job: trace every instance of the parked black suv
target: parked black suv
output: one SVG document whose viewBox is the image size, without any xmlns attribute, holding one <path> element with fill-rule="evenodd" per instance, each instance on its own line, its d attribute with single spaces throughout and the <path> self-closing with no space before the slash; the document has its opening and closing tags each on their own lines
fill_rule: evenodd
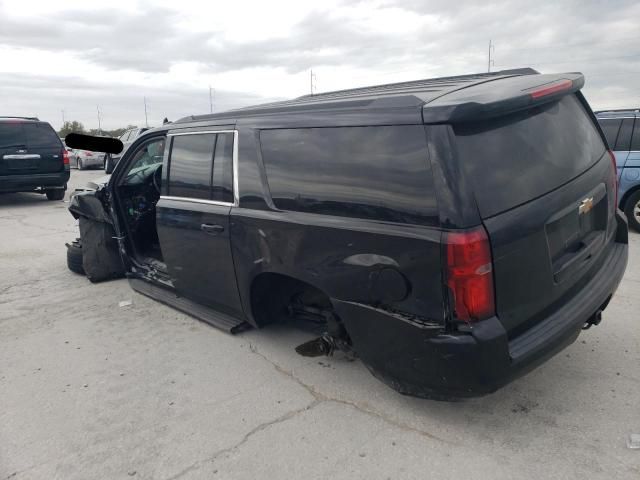
<svg viewBox="0 0 640 480">
<path fill-rule="evenodd" d="M 49 200 L 60 200 L 64 198 L 67 183 L 70 176 L 68 152 L 50 124 L 33 117 L 0 117 L 0 193 L 34 191 L 45 194 Z"/>
<path fill-rule="evenodd" d="M 84 269 L 93 280 L 126 273 L 134 289 L 231 332 L 287 320 L 311 322 L 322 327 L 323 336 L 297 349 L 304 354 L 330 353 L 337 348 L 355 352 L 377 377 L 405 394 L 470 396 L 488 393 L 536 366 L 574 341 L 582 329 L 597 324 L 623 275 L 627 260 L 627 224 L 616 206 L 616 168 L 594 115 L 580 92 L 585 79 L 578 73 L 545 75 L 528 69 L 435 79 L 328 93 L 218 114 L 190 117 L 145 133 L 130 146 L 106 187 L 74 196 L 69 210 L 80 220 Z"/>
</svg>

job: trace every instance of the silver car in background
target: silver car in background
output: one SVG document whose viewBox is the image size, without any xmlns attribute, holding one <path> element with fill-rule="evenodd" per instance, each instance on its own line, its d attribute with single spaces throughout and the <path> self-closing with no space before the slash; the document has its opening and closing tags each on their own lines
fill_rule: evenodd
<svg viewBox="0 0 640 480">
<path fill-rule="evenodd" d="M 105 162 L 107 154 L 100 152 L 95 152 L 84 150 L 75 149 L 74 153 L 76 157 L 76 167 L 80 170 L 97 167 L 102 169 L 105 165 Z"/>
<path fill-rule="evenodd" d="M 104 164 L 105 173 L 110 174 L 120 159 L 127 149 L 133 142 L 136 138 L 149 129 L 149 128 L 134 128 L 126 131 L 118 138 L 123 144 L 123 149 L 120 154 L 116 155 L 111 155 L 107 154 Z"/>
</svg>

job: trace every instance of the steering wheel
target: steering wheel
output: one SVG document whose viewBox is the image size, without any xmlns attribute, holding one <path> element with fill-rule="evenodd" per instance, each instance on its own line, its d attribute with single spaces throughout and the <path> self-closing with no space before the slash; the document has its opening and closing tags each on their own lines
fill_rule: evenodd
<svg viewBox="0 0 640 480">
<path fill-rule="evenodd" d="M 152 179 L 153 185 L 159 196 L 161 192 L 161 185 L 162 165 L 159 165 L 157 169 L 153 172 Z"/>
</svg>

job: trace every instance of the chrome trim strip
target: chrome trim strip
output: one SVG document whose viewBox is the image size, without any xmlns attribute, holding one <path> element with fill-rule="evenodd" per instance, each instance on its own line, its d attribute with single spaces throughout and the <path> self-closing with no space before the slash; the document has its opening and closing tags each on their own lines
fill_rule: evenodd
<svg viewBox="0 0 640 480">
<path fill-rule="evenodd" d="M 174 136 L 195 135 L 203 134 L 226 133 L 234 133 L 238 131 L 236 130 L 204 130 L 200 131 L 181 132 L 173 133 L 168 133 L 167 136 Z"/>
<path fill-rule="evenodd" d="M 3 155 L 3 159 L 12 159 L 16 160 L 27 159 L 39 159 L 42 157 L 38 154 L 6 154 L 8 155 Z"/>
<path fill-rule="evenodd" d="M 210 134 L 225 133 L 234 133 L 234 140 L 232 157 L 233 187 L 234 202 L 228 202 L 212 201 L 196 199 L 192 199 L 185 197 L 162 196 L 159 198 L 183 201 L 190 201 L 196 203 L 205 203 L 215 205 L 232 206 L 239 207 L 239 198 L 238 165 L 239 161 L 238 156 L 238 150 L 239 134 L 238 130 L 208 130 L 184 132 L 168 133 L 167 137 L 183 136 L 188 135 Z"/>
<path fill-rule="evenodd" d="M 161 195 L 160 198 L 162 200 L 179 201 L 184 202 L 206 204 L 210 205 L 227 206 L 235 206 L 234 203 L 217 201 L 202 199 L 191 198 L 187 197 L 169 196 Z"/>
</svg>

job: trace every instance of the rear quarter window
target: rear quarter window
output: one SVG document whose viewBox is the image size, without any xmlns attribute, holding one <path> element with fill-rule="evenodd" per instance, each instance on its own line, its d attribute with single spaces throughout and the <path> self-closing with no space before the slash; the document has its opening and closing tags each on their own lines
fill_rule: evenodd
<svg viewBox="0 0 640 480">
<path fill-rule="evenodd" d="M 590 117 L 575 95 L 569 95 L 557 101 L 488 121 L 454 125 L 458 157 L 465 175 L 473 187 L 476 200 L 482 217 L 486 218 L 532 200 L 565 184 L 585 171 L 601 158 L 605 151 L 605 145 Z"/>
<path fill-rule="evenodd" d="M 608 144 L 611 148 L 615 148 L 616 141 L 618 134 L 622 121 L 622 119 L 600 119 L 599 123 L 604 134 Z"/>
<path fill-rule="evenodd" d="M 416 224 L 435 224 L 437 220 L 436 205 L 428 157 L 424 125 L 285 129 L 263 130 L 260 134 L 261 149 L 271 195 L 277 208 L 287 210 Z"/>
</svg>

